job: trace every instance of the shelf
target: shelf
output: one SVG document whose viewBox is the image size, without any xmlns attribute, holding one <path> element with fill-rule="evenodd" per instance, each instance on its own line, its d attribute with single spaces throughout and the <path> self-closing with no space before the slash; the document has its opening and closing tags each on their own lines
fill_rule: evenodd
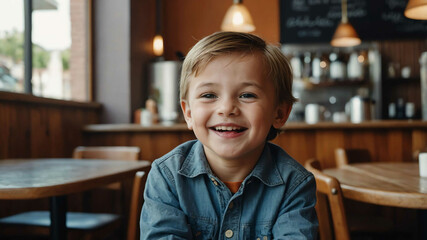
<svg viewBox="0 0 427 240">
<path fill-rule="evenodd" d="M 369 81 L 365 79 L 361 80 L 360 79 L 356 80 L 330 80 L 318 83 L 314 83 L 300 79 L 294 79 L 294 83 L 297 88 L 299 87 L 305 89 L 321 88 L 338 87 L 352 87 L 357 86 L 357 87 L 369 84 Z"/>
<path fill-rule="evenodd" d="M 410 78 L 384 78 L 382 82 L 384 84 L 399 84 L 416 83 L 420 83 L 420 78 L 418 77 L 412 77 Z"/>
</svg>

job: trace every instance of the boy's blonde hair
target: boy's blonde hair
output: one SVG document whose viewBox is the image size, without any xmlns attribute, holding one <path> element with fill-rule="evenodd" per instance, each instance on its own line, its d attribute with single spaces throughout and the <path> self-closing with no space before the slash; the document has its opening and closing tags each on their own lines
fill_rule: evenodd
<svg viewBox="0 0 427 240">
<path fill-rule="evenodd" d="M 278 47 L 271 44 L 267 44 L 264 40 L 252 34 L 235 32 L 217 32 L 202 39 L 190 50 L 183 63 L 180 82 L 180 100 L 186 100 L 190 81 L 192 77 L 196 77 L 200 72 L 204 70 L 208 63 L 217 57 L 233 53 L 254 54 L 259 53 L 262 57 L 267 75 L 267 78 L 272 80 L 275 88 L 276 101 L 278 104 L 287 103 L 292 105 L 296 100 L 292 94 L 292 71 L 289 63 L 287 59 Z"/>
</svg>

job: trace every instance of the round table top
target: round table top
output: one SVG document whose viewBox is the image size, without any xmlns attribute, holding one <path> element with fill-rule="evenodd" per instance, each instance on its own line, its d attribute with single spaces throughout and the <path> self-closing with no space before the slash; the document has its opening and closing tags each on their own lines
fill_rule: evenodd
<svg viewBox="0 0 427 240">
<path fill-rule="evenodd" d="M 133 161 L 111 160 L 87 159 L 44 158 L 38 159 L 8 159 L 0 160 L 0 199 L 30 199 L 64 195 L 83 191 L 107 184 L 133 177 L 137 171 L 147 171 L 152 163 L 148 161 Z"/>
<path fill-rule="evenodd" d="M 427 209 L 427 178 L 419 176 L 419 168 L 417 163 L 385 163 L 373 162 L 371 163 L 363 163 L 346 165 L 340 168 L 328 169 L 324 169 L 323 172 L 338 179 L 341 185 L 344 197 L 363 202 L 387 206 L 423 209 Z"/>
</svg>

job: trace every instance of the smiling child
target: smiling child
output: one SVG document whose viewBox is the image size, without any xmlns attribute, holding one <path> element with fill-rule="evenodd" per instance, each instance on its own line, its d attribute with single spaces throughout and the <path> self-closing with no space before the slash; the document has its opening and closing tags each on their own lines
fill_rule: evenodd
<svg viewBox="0 0 427 240">
<path fill-rule="evenodd" d="M 144 196 L 145 200 L 141 215 L 141 239 L 316 239 L 318 224 L 314 207 L 316 202 L 314 177 L 282 149 L 267 141 L 273 139 L 287 120 L 295 99 L 292 95 L 292 74 L 288 61 L 278 47 L 266 43 L 259 37 L 249 34 L 233 32 L 218 32 L 206 37 L 197 43 L 189 52 L 183 64 L 180 86 L 181 107 L 188 127 L 193 131 L 197 139 L 180 145 L 169 153 L 153 162 L 148 178 Z"/>
</svg>

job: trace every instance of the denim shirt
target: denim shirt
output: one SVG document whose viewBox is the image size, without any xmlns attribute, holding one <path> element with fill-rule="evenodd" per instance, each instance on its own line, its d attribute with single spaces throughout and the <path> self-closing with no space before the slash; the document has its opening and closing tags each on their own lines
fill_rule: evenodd
<svg viewBox="0 0 427 240">
<path fill-rule="evenodd" d="M 245 178 L 238 191 L 233 195 L 224 183 L 213 174 L 205 157 L 203 146 L 199 141 L 195 140 L 182 144 L 164 156 L 154 161 L 148 176 L 144 195 L 145 201 L 142 209 L 140 222 L 141 232 L 141 239 L 260 239 L 316 239 L 318 224 L 314 206 L 316 202 L 316 187 L 313 175 L 279 147 L 271 143 L 266 143 L 262 154 L 252 172 Z"/>
</svg>

